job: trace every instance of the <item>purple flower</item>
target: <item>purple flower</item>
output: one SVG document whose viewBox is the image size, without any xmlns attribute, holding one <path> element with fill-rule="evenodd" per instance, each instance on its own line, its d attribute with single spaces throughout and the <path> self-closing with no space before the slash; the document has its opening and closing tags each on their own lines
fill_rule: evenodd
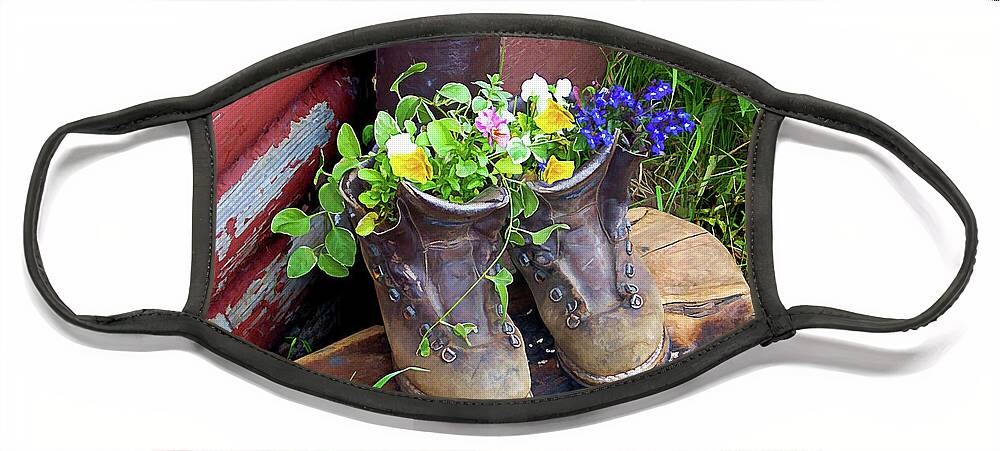
<svg viewBox="0 0 1000 451">
<path fill-rule="evenodd" d="M 649 144 L 651 155 L 662 155 L 666 149 L 666 142 L 672 137 L 694 132 L 696 128 L 690 114 L 680 109 L 670 109 L 666 102 L 659 102 L 669 96 L 673 91 L 669 83 L 661 80 L 657 80 L 644 89 L 642 99 L 638 100 L 622 86 L 613 86 L 599 90 L 590 99 L 580 99 L 574 111 L 579 127 L 579 132 L 586 140 L 588 147 L 595 149 L 603 145 L 610 145 L 613 141 L 615 132 L 620 129 L 636 133 L 635 139 Z"/>
<path fill-rule="evenodd" d="M 672 89 L 669 83 L 661 80 L 657 80 L 651 85 L 646 88 L 646 92 L 643 96 L 644 99 L 651 102 L 660 100 L 668 96 L 672 93 Z"/>
</svg>

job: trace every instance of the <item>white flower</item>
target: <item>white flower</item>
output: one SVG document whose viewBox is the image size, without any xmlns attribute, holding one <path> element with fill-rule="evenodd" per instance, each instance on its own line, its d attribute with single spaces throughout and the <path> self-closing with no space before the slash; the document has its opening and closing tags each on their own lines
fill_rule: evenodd
<svg viewBox="0 0 1000 451">
<path fill-rule="evenodd" d="M 552 99 L 551 94 L 546 92 L 544 95 L 538 97 L 535 104 L 536 108 L 536 114 L 539 114 L 545 111 L 548 105 L 548 101 Z"/>
<path fill-rule="evenodd" d="M 498 111 L 498 115 L 509 123 L 514 121 L 516 119 L 514 115 L 510 112 L 505 109 L 502 109 Z"/>
<path fill-rule="evenodd" d="M 569 96 L 572 90 L 572 85 L 570 80 L 564 78 L 559 80 L 558 80 L 556 84 L 555 95 L 558 98 L 564 98 Z"/>
<path fill-rule="evenodd" d="M 390 137 L 386 142 L 386 147 L 387 153 L 390 158 L 397 156 L 402 156 L 411 154 L 417 151 L 418 147 L 416 144 L 411 141 L 409 134 L 403 133 Z"/>
<path fill-rule="evenodd" d="M 540 98 L 547 97 L 549 93 L 548 88 L 548 84 L 546 80 L 535 73 L 530 79 L 524 81 L 521 86 L 521 99 L 526 102 L 533 96 Z"/>
</svg>

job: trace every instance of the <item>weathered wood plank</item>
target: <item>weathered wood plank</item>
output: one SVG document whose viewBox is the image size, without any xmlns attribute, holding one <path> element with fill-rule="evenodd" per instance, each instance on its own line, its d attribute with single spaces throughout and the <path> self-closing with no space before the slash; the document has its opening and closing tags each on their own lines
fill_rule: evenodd
<svg viewBox="0 0 1000 451">
<path fill-rule="evenodd" d="M 287 323 L 316 274 L 312 273 L 297 279 L 288 279 L 286 272 L 286 258 L 292 251 L 300 246 L 316 247 L 321 243 L 329 227 L 325 218 L 318 216 L 312 220 L 313 227 L 309 234 L 293 238 L 282 236 L 272 239 L 227 280 L 227 288 L 213 296 L 206 314 L 206 319 L 238 336 L 266 349 L 270 349 L 281 339 Z"/>
<path fill-rule="evenodd" d="M 371 68 L 358 67 L 359 63 L 352 59 L 328 64 L 293 75 L 266 87 L 212 114 L 217 142 L 225 147 L 216 176 L 216 221 L 214 285 L 206 318 L 263 348 L 269 348 L 277 342 L 310 284 L 310 277 L 288 281 L 284 268 L 286 256 L 298 245 L 315 246 L 321 242 L 324 225 L 308 236 L 292 240 L 270 233 L 269 220 L 283 208 L 298 206 L 310 211 L 313 175 L 318 167 L 320 152 L 331 154 L 334 132 L 341 123 L 351 119 L 358 108 L 358 98 L 365 95 L 361 81 L 370 76 Z"/>
<path fill-rule="evenodd" d="M 664 321 L 670 340 L 671 360 L 725 335 L 752 318 L 754 313 L 747 285 L 741 272 L 720 241 L 697 226 L 665 213 L 642 207 L 629 211 L 629 219 L 633 222 L 632 239 L 664 295 Z M 296 361 L 311 369 L 345 379 L 354 374 L 354 382 L 369 384 L 393 370 L 389 348 L 382 327 L 367 329 Z M 553 339 L 534 310 L 530 292 L 521 279 L 510 287 L 510 315 L 524 336 L 532 377 L 532 391 L 537 396 L 566 392 L 581 387 L 562 371 L 556 359 Z"/>
<path fill-rule="evenodd" d="M 314 352 L 295 361 L 299 364 L 336 378 L 370 386 L 387 374 L 394 370 L 389 346 L 383 326 L 373 326 L 354 334 L 348 338 L 337 342 L 325 348 L 320 352 Z M 385 389 L 398 391 L 399 387 L 395 381 L 391 381 L 385 385 Z"/>
<path fill-rule="evenodd" d="M 216 137 L 216 167 L 218 172 L 223 173 L 265 133 L 275 125 L 274 121 L 289 109 L 290 104 L 328 67 L 324 65 L 302 71 L 270 84 L 223 108 L 213 114 L 213 130 Z"/>
</svg>

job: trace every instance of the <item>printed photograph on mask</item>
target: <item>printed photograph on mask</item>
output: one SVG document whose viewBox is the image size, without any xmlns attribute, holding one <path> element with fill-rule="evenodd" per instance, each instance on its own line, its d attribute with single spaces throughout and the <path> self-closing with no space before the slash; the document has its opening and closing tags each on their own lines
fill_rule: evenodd
<svg viewBox="0 0 1000 451">
<path fill-rule="evenodd" d="M 623 52 L 574 41 L 511 37 L 474 37 L 398 44 L 303 70 L 253 92 L 212 114 L 215 149 L 215 230 L 213 282 L 205 319 L 231 334 L 316 373 L 380 390 L 460 399 L 509 399 L 551 395 L 610 383 L 667 365 L 742 328 L 755 314 L 746 279 L 746 193 L 749 144 L 758 110 L 753 103 L 725 88 L 678 69 Z"/>
</svg>

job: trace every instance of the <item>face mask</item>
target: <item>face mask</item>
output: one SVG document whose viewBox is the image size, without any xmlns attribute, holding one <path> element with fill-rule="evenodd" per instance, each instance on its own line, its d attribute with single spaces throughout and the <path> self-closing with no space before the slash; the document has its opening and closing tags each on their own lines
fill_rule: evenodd
<svg viewBox="0 0 1000 451">
<path fill-rule="evenodd" d="M 865 113 L 808 96 L 782 92 L 741 68 L 652 36 L 584 19 L 522 15 L 461 15 L 408 20 L 342 33 L 270 57 L 195 95 L 155 101 L 61 126 L 44 144 L 33 172 L 27 202 L 24 237 L 28 269 L 43 298 L 62 319 L 84 328 L 111 333 L 179 335 L 277 383 L 330 400 L 378 412 L 423 419 L 468 422 L 530 421 L 580 413 L 670 389 L 750 348 L 789 338 L 799 329 L 826 328 L 871 332 L 905 331 L 928 325 L 952 305 L 970 278 L 977 243 L 975 218 L 964 197 L 941 170 L 895 130 Z M 803 305 L 786 308 L 778 298 L 772 261 L 771 196 L 775 143 L 786 116 L 865 137 L 887 149 L 947 199 L 966 226 L 966 247 L 960 271 L 943 295 L 924 312 L 910 319 L 881 318 L 827 307 Z M 189 124 L 194 158 L 194 236 L 190 296 L 181 311 L 145 309 L 111 316 L 78 315 L 54 292 L 43 267 L 36 236 L 40 205 L 50 159 L 67 133 L 120 134 L 179 121 Z"/>
</svg>

